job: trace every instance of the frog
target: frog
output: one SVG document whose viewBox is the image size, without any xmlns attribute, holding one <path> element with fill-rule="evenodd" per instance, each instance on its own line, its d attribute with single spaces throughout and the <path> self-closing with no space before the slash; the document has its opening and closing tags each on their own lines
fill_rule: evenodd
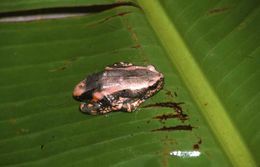
<svg viewBox="0 0 260 167">
<path fill-rule="evenodd" d="M 163 88 L 164 84 L 164 75 L 156 70 L 155 66 L 151 65 L 143 66 L 137 65 L 127 62 L 119 62 L 111 65 L 106 66 L 103 71 L 97 72 L 89 75 L 75 86 L 72 95 L 74 99 L 80 102 L 79 110 L 84 113 L 92 115 L 96 115 L 105 114 L 114 111 L 119 111 L 132 112 L 136 110 L 145 100 L 153 96 Z"/>
</svg>

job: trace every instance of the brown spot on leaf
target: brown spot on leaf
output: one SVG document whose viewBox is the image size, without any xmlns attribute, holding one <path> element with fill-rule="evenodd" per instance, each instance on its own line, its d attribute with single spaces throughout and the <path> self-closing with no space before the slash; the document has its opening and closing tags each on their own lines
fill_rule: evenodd
<svg viewBox="0 0 260 167">
<path fill-rule="evenodd" d="M 165 120 L 172 118 L 178 118 L 183 121 L 184 121 L 188 119 L 188 115 L 183 113 L 182 107 L 180 105 L 185 103 L 181 102 L 177 103 L 173 102 L 163 102 L 159 103 L 151 104 L 144 106 L 144 108 L 155 107 L 164 107 L 171 108 L 175 110 L 177 114 L 170 113 L 157 116 L 153 117 L 153 119 L 160 119 L 161 123 L 164 119 Z"/>
<path fill-rule="evenodd" d="M 132 46 L 132 48 L 136 48 L 137 49 L 141 47 L 141 45 L 139 44 L 135 44 L 137 45 Z"/>
<path fill-rule="evenodd" d="M 171 113 L 167 113 L 165 114 L 164 114 L 153 117 L 153 119 L 157 119 L 161 121 L 164 121 L 168 119 L 172 119 L 177 118 L 183 121 L 187 120 L 188 119 L 188 115 L 184 114 L 182 114 L 176 113 L 178 114 Z"/>
<path fill-rule="evenodd" d="M 230 9 L 230 7 L 220 7 L 222 8 L 217 8 L 211 9 L 208 11 L 208 15 L 217 14 L 222 13 Z"/>
<path fill-rule="evenodd" d="M 199 141 L 193 145 L 193 149 L 195 150 L 199 150 L 201 143 L 202 145 L 202 140 L 200 138 Z"/>
<path fill-rule="evenodd" d="M 52 69 L 49 70 L 49 72 L 52 72 L 63 71 L 69 67 L 74 61 L 76 61 L 77 58 L 72 58 L 68 60 L 66 60 L 62 63 L 64 64 L 59 67 Z"/>
<path fill-rule="evenodd" d="M 181 106 L 179 105 L 184 104 L 184 102 L 174 103 L 176 102 L 163 102 L 159 103 L 151 104 L 144 106 L 144 108 L 155 107 L 165 107 L 172 108 L 178 113 L 182 113 L 183 111 Z"/>
<path fill-rule="evenodd" d="M 198 150 L 199 149 L 199 145 L 198 144 L 194 144 L 193 147 L 194 150 Z"/>
<path fill-rule="evenodd" d="M 142 48 L 138 38 L 138 34 L 136 33 L 132 27 L 133 27 L 131 21 L 130 23 L 129 18 L 125 17 L 123 17 L 122 21 L 124 25 L 127 29 L 130 35 L 133 42 L 133 45 L 137 47 L 134 48 L 138 49 L 139 52 L 142 57 L 144 62 L 148 62 L 148 60 L 146 54 Z M 139 6 L 134 6 L 139 8 L 142 9 Z"/>
<path fill-rule="evenodd" d="M 171 91 L 169 90 L 164 90 L 167 92 L 165 94 L 173 98 L 174 97 Z"/>
<path fill-rule="evenodd" d="M 190 125 L 178 125 L 176 126 L 167 126 L 169 127 L 165 126 L 164 126 L 161 128 L 156 129 L 152 130 L 153 132 L 158 131 L 182 131 L 180 130 L 186 131 L 190 131 L 195 127 L 193 127 Z"/>
</svg>

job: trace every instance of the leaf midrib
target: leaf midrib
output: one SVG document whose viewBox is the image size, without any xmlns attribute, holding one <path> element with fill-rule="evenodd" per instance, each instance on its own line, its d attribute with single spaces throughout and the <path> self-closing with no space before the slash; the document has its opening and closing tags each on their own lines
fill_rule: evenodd
<svg viewBox="0 0 260 167">
<path fill-rule="evenodd" d="M 217 94 L 211 86 L 209 82 L 200 67 L 195 60 L 193 56 L 182 37 L 175 26 L 168 17 L 161 5 L 159 1 L 153 1 L 153 3 L 143 0 L 137 0 L 143 9 L 148 20 L 158 37 L 166 51 L 171 61 L 178 71 L 184 82 L 198 106 L 201 110 L 201 112 L 206 119 L 213 132 L 226 154 L 229 158 L 232 164 L 239 167 L 248 166 L 257 166 L 251 155 L 249 151 L 236 128 L 227 114 L 226 108 L 219 98 Z"/>
</svg>

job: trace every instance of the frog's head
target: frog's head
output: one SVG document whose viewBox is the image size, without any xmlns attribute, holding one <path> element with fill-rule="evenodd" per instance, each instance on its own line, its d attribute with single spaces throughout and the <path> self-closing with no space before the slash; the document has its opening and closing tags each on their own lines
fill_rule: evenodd
<svg viewBox="0 0 260 167">
<path fill-rule="evenodd" d="M 76 85 L 72 94 L 73 98 L 78 101 L 83 102 L 89 103 L 87 102 L 92 101 L 93 101 L 93 95 L 98 89 L 99 91 L 100 85 L 99 80 L 102 76 L 102 73 L 95 73 L 93 74 L 86 77 L 86 78 Z"/>
<path fill-rule="evenodd" d="M 79 84 L 76 85 L 72 94 L 73 98 L 78 101 L 83 102 L 87 102 L 92 100 L 93 89 L 88 89 L 86 84 L 86 80 L 81 81 Z"/>
</svg>

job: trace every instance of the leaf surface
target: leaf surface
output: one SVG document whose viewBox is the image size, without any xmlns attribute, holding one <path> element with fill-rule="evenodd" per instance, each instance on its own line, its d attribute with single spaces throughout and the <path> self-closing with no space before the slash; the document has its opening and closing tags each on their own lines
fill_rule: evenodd
<svg viewBox="0 0 260 167">
<path fill-rule="evenodd" d="M 27 22 L 0 22 L 0 78 L 0 89 L 2 97 L 0 101 L 0 160 L 0 166 L 140 166 L 219 166 L 244 165 L 240 161 L 250 162 L 251 167 L 258 163 L 259 135 L 258 131 L 259 87 L 259 37 L 259 3 L 255 1 L 212 1 L 205 3 L 191 3 L 180 1 L 155 1 L 149 4 L 144 1 L 136 1 L 142 9 L 127 5 L 118 6 L 101 12 L 60 19 L 40 19 Z M 136 111 L 132 113 L 115 112 L 99 116 L 84 115 L 78 111 L 78 103 L 71 96 L 74 86 L 86 76 L 104 69 L 104 67 L 119 61 L 126 61 L 141 65 L 152 64 L 166 76 L 164 89 L 148 100 Z M 1 1 L 0 6 L 1 13 L 44 8 L 71 6 L 89 6 L 114 3 L 114 1 L 65 1 L 41 1 L 23 0 L 15 2 Z M 184 122 L 180 117 L 161 120 L 157 118 L 170 114 L 176 114 L 176 109 L 164 107 L 144 107 L 161 102 L 184 103 L 179 105 L 188 117 Z M 176 130 L 176 127 L 193 127 L 192 130 Z M 161 131 L 167 127 L 175 130 Z M 193 157 L 194 152 L 201 154 Z M 234 159 L 234 155 L 242 156 Z M 233 140 L 236 145 L 231 145 Z"/>
</svg>

